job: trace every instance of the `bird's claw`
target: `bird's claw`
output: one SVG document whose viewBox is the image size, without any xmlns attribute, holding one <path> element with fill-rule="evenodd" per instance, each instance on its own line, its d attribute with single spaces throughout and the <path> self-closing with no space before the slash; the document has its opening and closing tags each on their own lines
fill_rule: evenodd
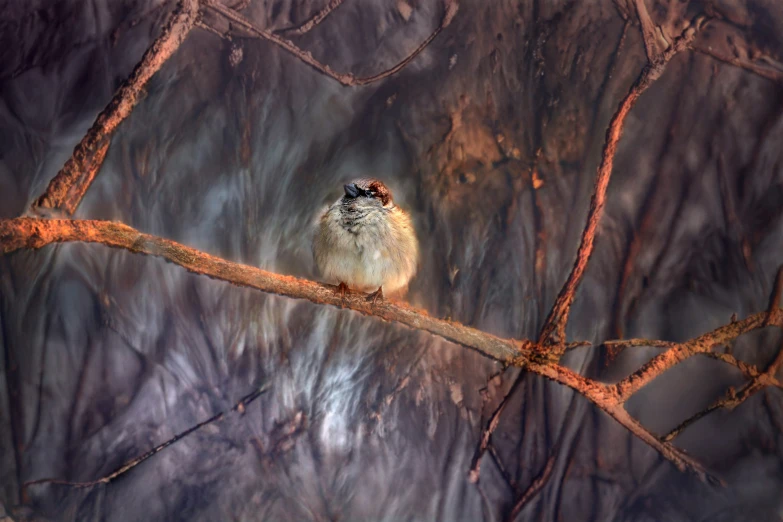
<svg viewBox="0 0 783 522">
<path fill-rule="evenodd" d="M 345 301 L 345 295 L 348 288 L 347 284 L 341 281 L 337 287 L 336 286 L 335 293 L 339 293 L 341 300 Z"/>
<path fill-rule="evenodd" d="M 382 291 L 382 287 L 379 287 L 376 291 L 369 294 L 367 299 L 372 301 L 372 303 L 373 307 L 376 303 L 379 298 L 382 302 L 384 300 L 384 296 Z"/>
</svg>

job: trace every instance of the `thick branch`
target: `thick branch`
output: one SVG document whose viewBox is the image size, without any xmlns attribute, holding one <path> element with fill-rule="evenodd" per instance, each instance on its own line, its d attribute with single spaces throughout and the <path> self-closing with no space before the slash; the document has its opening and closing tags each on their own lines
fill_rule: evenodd
<svg viewBox="0 0 783 522">
<path fill-rule="evenodd" d="M 559 347 L 554 351 L 561 355 L 565 341 L 565 331 L 572 302 L 593 251 L 596 232 L 606 203 L 606 195 L 612 171 L 614 158 L 627 116 L 641 94 L 660 76 L 671 59 L 688 46 L 695 36 L 697 28 L 692 26 L 687 29 L 671 46 L 661 53 L 643 69 L 639 77 L 630 89 L 612 118 L 606 134 L 606 139 L 592 197 L 587 223 L 583 231 L 575 263 L 566 282 L 561 290 L 540 334 L 539 341 L 542 349 L 554 345 Z"/>
<path fill-rule="evenodd" d="M 374 304 L 361 293 L 347 291 L 344 298 L 331 286 L 289 276 L 276 274 L 253 267 L 224 260 L 172 241 L 143 233 L 120 223 L 88 220 L 48 220 L 32 218 L 18 218 L 0 221 L 0 250 L 6 253 L 22 248 L 40 248 L 51 243 L 76 241 L 97 243 L 138 253 L 159 257 L 183 267 L 192 272 L 239 285 L 293 298 L 305 299 L 315 303 L 342 307 L 432 333 L 448 340 L 476 350 L 503 363 L 514 361 L 521 365 L 532 345 L 530 341 L 506 340 L 457 323 L 430 317 L 424 311 L 415 309 L 401 303 L 393 303 L 387 300 Z"/>
<path fill-rule="evenodd" d="M 130 114 L 145 86 L 150 79 L 179 47 L 195 24 L 198 14 L 198 0 L 180 0 L 161 34 L 153 43 L 126 81 L 121 85 L 108 105 L 98 116 L 90 129 L 74 150 L 72 156 L 52 180 L 44 194 L 33 204 L 33 208 L 42 207 L 62 210 L 69 215 L 73 214 L 102 164 L 112 136 L 118 125 Z"/>
<path fill-rule="evenodd" d="M 247 30 L 253 35 L 269 41 L 289 52 L 314 69 L 346 86 L 360 86 L 375 82 L 390 76 L 398 72 L 414 59 L 450 24 L 458 9 L 457 0 L 446 0 L 446 7 L 441 23 L 430 36 L 421 43 L 413 52 L 400 62 L 391 68 L 373 76 L 361 78 L 356 77 L 350 73 L 345 74 L 333 71 L 330 67 L 316 60 L 311 53 L 303 50 L 290 41 L 274 33 L 257 27 L 248 19 L 242 15 L 212 0 L 204 0 L 206 5 L 232 22 Z"/>
<path fill-rule="evenodd" d="M 336 291 L 337 287 L 288 276 L 279 275 L 256 268 L 224 260 L 172 241 L 142 233 L 123 224 L 103 221 L 75 220 L 54 220 L 31 218 L 18 218 L 9 220 L 0 220 L 0 250 L 6 254 L 22 248 L 37 249 L 56 242 L 91 242 L 162 258 L 195 273 L 266 292 L 345 308 L 428 332 L 460 345 L 473 349 L 505 364 L 511 364 L 564 385 L 581 394 L 671 461 L 681 470 L 689 470 L 704 478 L 708 476 L 700 465 L 671 445 L 659 441 L 657 437 L 645 429 L 623 409 L 617 394 L 617 388 L 591 380 L 533 351 L 534 343 L 528 340 L 506 340 L 454 322 L 432 318 L 424 311 L 412 308 L 404 304 L 385 301 L 375 304 L 367 295 L 350 291 L 343 297 Z"/>
</svg>

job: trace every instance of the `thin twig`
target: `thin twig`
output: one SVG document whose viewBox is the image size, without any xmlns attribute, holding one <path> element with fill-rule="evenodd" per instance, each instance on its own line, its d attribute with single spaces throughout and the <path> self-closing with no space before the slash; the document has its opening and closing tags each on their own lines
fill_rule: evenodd
<svg viewBox="0 0 783 522">
<path fill-rule="evenodd" d="M 708 47 L 694 47 L 694 51 L 705 55 L 730 65 L 744 69 L 750 72 L 779 84 L 783 84 L 783 70 L 766 65 L 747 59 L 743 59 L 732 56 L 722 54 L 715 50 Z"/>
<path fill-rule="evenodd" d="M 70 215 L 74 213 L 102 164 L 109 146 L 111 137 L 119 124 L 130 115 L 148 81 L 179 47 L 195 24 L 198 16 L 198 0 L 180 0 L 176 8 L 159 36 L 145 53 L 131 74 L 122 84 L 104 110 L 100 113 L 87 133 L 75 148 L 71 157 L 51 181 L 43 195 L 39 197 L 33 205 L 33 212 L 38 207 L 57 209 Z"/>
<path fill-rule="evenodd" d="M 410 54 L 400 62 L 391 68 L 378 74 L 369 77 L 359 78 L 350 73 L 339 73 L 334 71 L 328 66 L 315 59 L 312 54 L 301 49 L 292 42 L 269 31 L 259 28 L 251 21 L 242 15 L 212 0 L 203 0 L 206 6 L 258 37 L 270 41 L 298 58 L 303 62 L 325 75 L 337 81 L 346 86 L 360 86 L 375 82 L 390 76 L 398 72 L 414 59 L 450 24 L 458 9 L 458 4 L 456 0 L 445 0 L 446 8 L 440 25 Z"/>
<path fill-rule="evenodd" d="M 609 340 L 604 342 L 603 345 L 609 347 L 616 348 L 639 347 L 655 347 L 668 348 L 674 346 L 676 343 L 669 341 L 642 339 L 628 339 L 626 340 Z"/>
<path fill-rule="evenodd" d="M 698 354 L 700 355 L 719 360 L 737 368 L 746 379 L 755 379 L 761 377 L 761 379 L 765 381 L 765 385 L 773 386 L 783 388 L 783 384 L 774 376 L 763 376 L 763 375 L 756 366 L 746 363 L 736 358 L 732 354 L 726 353 L 705 352 Z"/>
<path fill-rule="evenodd" d="M 298 36 L 307 33 L 324 20 L 328 15 L 342 4 L 345 0 L 330 0 L 328 4 L 323 9 L 316 13 L 309 19 L 305 22 L 296 26 L 276 30 L 274 33 L 289 36 Z"/>
<path fill-rule="evenodd" d="M 483 431 L 479 444 L 474 454 L 473 460 L 468 475 L 470 483 L 478 483 L 480 476 L 481 460 L 491 442 L 491 437 L 499 423 L 500 417 L 508 402 L 524 379 L 525 373 L 520 371 L 510 388 L 503 398 L 498 406 L 493 413 L 486 427 Z"/>
<path fill-rule="evenodd" d="M 769 324 L 774 311 L 780 308 L 781 296 L 783 292 L 783 265 L 781 265 L 778 270 L 776 276 L 773 288 L 773 292 L 771 294 L 768 307 L 768 317 L 767 324 Z"/>
<path fill-rule="evenodd" d="M 492 458 L 502 476 L 510 489 L 514 492 L 518 492 L 518 487 L 515 480 L 511 476 L 508 471 L 505 467 L 501 458 L 497 451 L 496 447 L 490 442 L 487 448 L 488 452 Z"/>
<path fill-rule="evenodd" d="M 615 156 L 626 118 L 640 96 L 644 92 L 660 77 L 669 61 L 677 54 L 688 47 L 693 40 L 702 23 L 698 22 L 687 28 L 682 35 L 645 67 L 620 104 L 609 125 L 603 150 L 601 163 L 598 170 L 586 226 L 583 231 L 575 262 L 567 280 L 560 292 L 539 336 L 540 350 L 550 350 L 559 355 L 564 352 L 565 332 L 572 303 L 593 251 L 595 238 L 599 222 L 602 216 L 606 200 L 606 195 L 612 171 Z"/>
<path fill-rule="evenodd" d="M 731 387 L 724 397 L 718 400 L 703 410 L 695 414 L 681 423 L 660 440 L 667 442 L 671 441 L 689 426 L 712 412 L 723 408 L 731 410 L 739 405 L 769 385 L 763 377 L 764 375 L 775 379 L 775 375 L 783 363 L 783 345 L 781 345 L 776 357 L 763 374 L 757 376 L 747 383 L 737 392 Z"/>
<path fill-rule="evenodd" d="M 154 455 L 171 445 L 181 440 L 190 434 L 203 427 L 223 419 L 226 414 L 232 412 L 236 411 L 243 414 L 247 406 L 268 390 L 270 385 L 267 384 L 255 390 L 238 401 L 231 409 L 218 413 L 207 419 L 178 434 L 140 456 L 129 461 L 113 472 L 96 480 L 84 482 L 74 482 L 51 478 L 41 479 L 27 482 L 23 485 L 26 488 L 30 486 L 42 484 L 51 484 L 64 485 L 79 488 L 91 487 L 100 484 L 107 484 L 113 480 L 126 473 Z"/>
<path fill-rule="evenodd" d="M 530 484 L 523 494 L 516 501 L 506 520 L 508 522 L 513 522 L 522 510 L 543 488 L 549 479 L 553 470 L 557 454 L 553 452 L 548 459 L 545 465 L 539 474 Z"/>
</svg>

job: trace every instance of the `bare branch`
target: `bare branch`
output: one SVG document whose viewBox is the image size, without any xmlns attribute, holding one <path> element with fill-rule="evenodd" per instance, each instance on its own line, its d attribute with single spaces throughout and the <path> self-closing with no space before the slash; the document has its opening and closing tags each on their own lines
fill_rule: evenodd
<svg viewBox="0 0 783 522">
<path fill-rule="evenodd" d="M 269 389 L 270 385 L 266 384 L 244 397 L 233 406 L 230 410 L 224 411 L 214 415 L 208 419 L 197 424 L 178 434 L 140 456 L 133 459 L 124 464 L 115 471 L 99 479 L 85 482 L 74 482 L 48 478 L 26 482 L 23 487 L 26 488 L 30 486 L 42 484 L 50 484 L 65 485 L 78 488 L 82 488 L 91 487 L 100 484 L 106 484 L 131 470 L 143 462 L 169 446 L 181 440 L 190 434 L 203 427 L 223 419 L 226 414 L 235 411 L 243 415 L 246 407 Z"/>
<path fill-rule="evenodd" d="M 504 364 L 513 365 L 569 387 L 582 395 L 611 416 L 635 435 L 658 451 L 683 471 L 690 470 L 705 480 L 709 476 L 700 465 L 676 448 L 660 440 L 644 428 L 623 409 L 622 404 L 626 397 L 619 395 L 620 386 L 596 382 L 552 361 L 546 354 L 533 350 L 534 342 L 527 340 L 506 340 L 454 322 L 432 318 L 424 311 L 415 309 L 404 304 L 386 301 L 376 304 L 364 294 L 349 291 L 341 297 L 336 287 L 289 276 L 279 275 L 256 268 L 227 261 L 171 241 L 139 232 L 123 224 L 102 221 L 17 218 L 8 220 L 0 220 L 0 250 L 6 254 L 22 248 L 36 249 L 57 242 L 91 242 L 162 258 L 195 273 L 266 292 L 346 308 L 388 321 L 392 321 L 439 336 L 454 343 L 473 349 Z M 783 310 L 778 310 L 773 318 L 775 322 L 783 322 Z M 646 371 L 638 380 L 651 379 Z M 762 325 L 762 318 L 753 322 L 753 326 Z M 766 312 L 753 317 L 766 317 Z"/>
<path fill-rule="evenodd" d="M 102 164 L 109 146 L 111 137 L 117 127 L 131 112 L 148 81 L 162 66 L 179 47 L 195 24 L 198 14 L 198 0 L 180 0 L 176 8 L 159 36 L 145 53 L 141 60 L 131 74 L 119 88 L 110 102 L 98 116 L 89 131 L 75 148 L 71 157 L 49 184 L 44 194 L 40 196 L 33 205 L 33 210 L 40 207 L 62 210 L 69 215 L 73 214 Z"/>
<path fill-rule="evenodd" d="M 711 57 L 717 60 L 749 71 L 759 76 L 779 83 L 783 83 L 783 69 L 767 64 L 762 63 L 746 58 L 745 59 L 723 54 L 709 47 L 700 47 L 694 48 L 694 51 Z"/>
<path fill-rule="evenodd" d="M 641 28 L 643 39 L 648 60 L 651 63 L 660 55 L 663 50 L 661 45 L 658 40 L 656 34 L 656 28 L 646 8 L 645 0 L 635 0 L 634 2 Z"/>
<path fill-rule="evenodd" d="M 334 10 L 340 6 L 345 0 L 330 0 L 328 4 L 304 23 L 292 27 L 276 30 L 274 33 L 289 36 L 298 36 L 307 33 L 327 17 Z"/>
<path fill-rule="evenodd" d="M 387 300 L 373 304 L 364 293 L 347 291 L 343 298 L 335 291 L 336 287 L 293 277 L 276 274 L 253 267 L 224 260 L 172 241 L 142 233 L 123 224 L 104 221 L 82 220 L 48 220 L 32 218 L 17 218 L 9 220 L 0 220 L 0 250 L 6 253 L 22 248 L 38 249 L 50 243 L 80 241 L 97 243 L 138 253 L 159 257 L 179 265 L 192 272 L 270 293 L 351 309 L 355 311 L 429 332 L 461 345 L 475 349 L 496 360 L 523 365 L 532 345 L 530 341 L 506 340 L 457 323 L 433 318 L 421 310 Z"/>
<path fill-rule="evenodd" d="M 537 477 L 532 481 L 528 487 L 517 500 L 507 518 L 507 522 L 513 522 L 525 506 L 541 491 L 551 475 L 557 455 L 553 452 L 548 459 L 545 465 Z"/>
<path fill-rule="evenodd" d="M 566 282 L 560 292 L 540 334 L 539 341 L 540 348 L 546 350 L 556 345 L 555 354 L 563 354 L 566 336 L 565 332 L 571 305 L 593 251 L 596 232 L 606 203 L 606 195 L 612 171 L 614 159 L 626 118 L 640 96 L 654 81 L 660 77 L 669 61 L 677 54 L 688 47 L 693 40 L 701 23 L 697 22 L 694 26 L 688 27 L 683 34 L 644 68 L 613 116 L 608 128 L 600 166 L 599 166 L 586 226 L 582 235 L 575 263 Z"/>
<path fill-rule="evenodd" d="M 702 353 L 707 354 L 714 346 L 723 345 L 745 333 L 770 325 L 783 326 L 783 310 L 777 309 L 771 314 L 764 312 L 758 313 L 740 321 L 733 322 L 689 341 L 677 344 L 652 359 L 638 370 L 629 376 L 614 385 L 619 401 L 624 402 L 636 392 L 658 376 L 680 362 L 696 354 Z M 781 386 L 774 376 L 767 376 L 760 377 L 765 384 Z M 716 358 L 723 358 L 726 354 L 715 354 Z M 741 364 L 737 362 L 737 368 Z"/>
<path fill-rule="evenodd" d="M 710 33 L 704 32 L 693 44 L 693 50 L 727 64 L 744 69 L 759 76 L 773 81 L 779 84 L 783 84 L 783 64 L 778 58 L 765 54 L 753 43 L 749 41 L 748 28 L 739 27 L 727 20 L 716 19 L 712 25 L 716 30 Z"/>
<path fill-rule="evenodd" d="M 721 483 L 720 479 L 709 473 L 704 469 L 702 465 L 682 451 L 673 446 L 668 442 L 659 440 L 655 435 L 641 425 L 636 419 L 632 418 L 622 405 L 619 404 L 613 407 L 602 408 L 618 422 L 631 432 L 656 450 L 665 458 L 673 463 L 681 471 L 690 471 L 696 474 L 699 478 L 705 482 L 714 483 Z"/>
<path fill-rule="evenodd" d="M 671 441 L 689 426 L 712 412 L 722 408 L 733 409 L 763 389 L 770 385 L 769 379 L 763 377 L 768 377 L 775 381 L 775 375 L 783 363 L 783 345 L 781 345 L 776 357 L 763 374 L 757 376 L 743 386 L 739 391 L 735 391 L 734 388 L 730 388 L 724 397 L 718 400 L 703 410 L 695 414 L 684 421 L 665 436 L 661 440 L 665 442 Z"/>
<path fill-rule="evenodd" d="M 781 296 L 783 292 L 783 265 L 781 265 L 778 270 L 776 276 L 768 307 L 768 317 L 767 324 L 770 324 L 770 321 L 775 311 L 780 308 Z"/>
<path fill-rule="evenodd" d="M 458 3 L 454 0 L 446 0 L 446 8 L 441 23 L 428 38 L 423 41 L 415 50 L 400 62 L 391 68 L 378 74 L 369 77 L 359 78 L 350 73 L 344 74 L 333 71 L 330 67 L 316 60 L 311 53 L 303 50 L 290 41 L 281 37 L 274 33 L 257 27 L 248 19 L 242 15 L 212 0 L 204 0 L 206 5 L 230 21 L 235 23 L 256 36 L 269 41 L 280 47 L 323 74 L 337 81 L 346 86 L 360 86 L 375 82 L 390 76 L 398 72 L 414 59 L 450 24 L 458 9 Z"/>
<path fill-rule="evenodd" d="M 642 339 L 629 339 L 625 340 L 610 340 L 603 343 L 604 346 L 616 348 L 637 347 L 659 347 L 666 348 L 674 346 L 676 343 L 669 341 Z"/>
<path fill-rule="evenodd" d="M 517 376 L 514 382 L 495 410 L 485 429 L 483 430 L 479 445 L 476 450 L 474 455 L 472 464 L 468 474 L 469 481 L 472 483 L 477 483 L 480 477 L 481 460 L 484 454 L 490 445 L 492 435 L 497 428 L 501 415 L 510 399 L 524 379 L 525 373 L 521 372 Z"/>
<path fill-rule="evenodd" d="M 231 40 L 230 36 L 226 33 L 224 33 L 218 30 L 202 20 L 196 23 L 196 27 L 207 31 L 217 36 L 222 39 Z"/>
</svg>

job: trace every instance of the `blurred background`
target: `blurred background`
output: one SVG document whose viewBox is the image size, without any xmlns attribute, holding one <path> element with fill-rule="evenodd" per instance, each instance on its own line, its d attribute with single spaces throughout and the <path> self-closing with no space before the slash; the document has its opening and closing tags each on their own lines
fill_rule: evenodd
<svg viewBox="0 0 783 522">
<path fill-rule="evenodd" d="M 337 309 L 264 294 L 193 275 L 170 263 L 93 244 L 69 243 L 0 257 L 0 502 L 14 520 L 196 521 L 507 520 L 517 499 L 554 456 L 551 477 L 514 520 L 648 520 L 783 520 L 783 394 L 764 390 L 733 411 L 717 411 L 685 431 L 675 442 L 728 483 L 720 489 L 681 472 L 582 398 L 562 386 L 516 371 L 433 336 Z M 421 55 L 397 75 L 365 87 L 344 87 L 263 40 L 235 37 L 231 42 L 197 28 L 151 81 L 142 100 L 114 136 L 103 166 L 75 217 L 114 220 L 230 260 L 300 277 L 317 278 L 310 248 L 312 222 L 352 178 L 371 175 L 384 180 L 415 220 L 424 260 L 407 298 L 414 305 L 503 337 L 535 338 L 574 259 L 609 118 L 647 61 L 632 1 L 462 0 L 455 20 Z M 783 15 L 778 0 L 647 1 L 651 17 L 674 37 L 699 13 L 718 17 L 641 98 L 627 120 L 593 257 L 574 304 L 568 339 L 600 342 L 624 336 L 684 340 L 766 308 L 776 270 L 783 260 Z M 0 219 L 18 216 L 40 195 L 163 26 L 176 2 L 156 0 L 8 0 L 0 10 Z M 366 76 L 387 69 L 412 51 L 440 23 L 444 5 L 434 0 L 348 0 L 296 43 L 336 70 Z M 656 434 L 663 434 L 743 381 L 736 370 L 715 360 L 694 357 L 655 380 L 630 402 L 629 411 Z M 23 499 L 19 483 L 47 477 L 76 481 L 93 480 L 224 408 L 265 382 L 272 387 L 245 412 L 200 430 L 107 485 L 80 490 L 51 484 L 31 487 Z M 650 347 L 611 352 L 601 347 L 575 349 L 563 361 L 574 370 L 608 383 L 620 379 L 658 352 Z M 303 22 L 326 0 L 251 0 L 242 12 L 262 28 L 277 29 Z M 752 364 L 767 365 L 781 346 L 781 332 L 770 328 L 739 339 L 733 354 Z M 480 483 L 469 483 L 468 472 L 484 426 L 511 387 L 514 391 L 482 462 Z"/>
</svg>

